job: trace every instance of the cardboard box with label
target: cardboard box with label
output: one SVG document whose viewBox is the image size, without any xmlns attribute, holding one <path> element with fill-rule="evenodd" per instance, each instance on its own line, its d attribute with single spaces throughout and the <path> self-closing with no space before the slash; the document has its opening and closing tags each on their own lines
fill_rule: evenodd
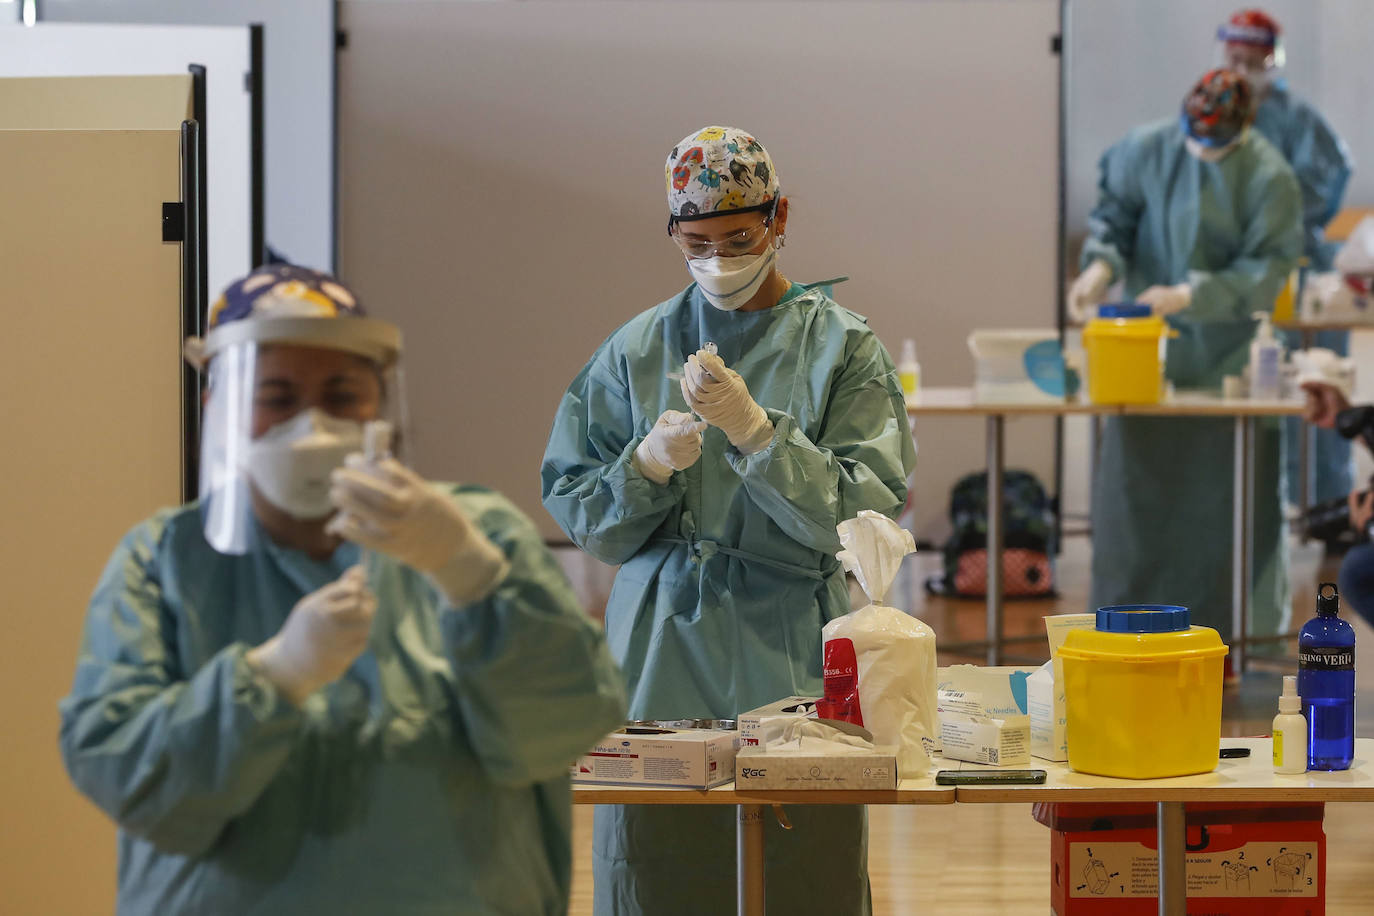
<svg viewBox="0 0 1374 916">
<path fill-rule="evenodd" d="M 944 757 L 995 766 L 1024 766 L 1030 762 L 1030 721 L 1027 715 L 990 715 L 982 699 L 976 694 L 947 689 L 939 692 L 938 716 Z"/>
<path fill-rule="evenodd" d="M 1031 754 L 1038 758 L 1054 761 L 1067 761 L 1067 716 L 1062 663 L 1058 658 L 1058 651 L 1069 632 L 1076 629 L 1092 629 L 1095 625 L 1095 614 L 1048 615 L 1044 619 L 1052 659 L 1027 678 L 1027 711 L 1030 717 L 1031 731 Z"/>
<path fill-rule="evenodd" d="M 702 789 L 715 787 L 735 778 L 735 760 L 738 747 L 738 732 L 704 729 L 676 729 L 628 727 L 605 737 L 571 767 L 572 780 L 578 783 L 641 786 L 671 786 Z"/>
<path fill-rule="evenodd" d="M 803 697 L 795 696 L 785 698 L 769 705 L 741 714 L 738 720 L 741 747 L 759 746 L 778 734 L 786 723 L 797 718 L 817 718 L 816 707 L 817 697 Z"/>
<path fill-rule="evenodd" d="M 895 790 L 898 782 L 896 752 L 894 747 L 877 746 L 872 754 L 845 756 L 769 755 L 763 747 L 741 747 L 736 760 L 736 785 L 737 789 L 773 790 Z"/>
<path fill-rule="evenodd" d="M 1326 853 L 1322 804 L 1265 803 L 1187 804 L 1187 913 L 1210 916 L 1307 916 L 1324 913 Z M 1158 861 L 1155 805 L 1149 804 L 1089 804 L 1043 803 L 1034 806 L 1034 817 L 1051 829 L 1051 910 L 1058 916 L 1144 916 L 1158 912 Z"/>
</svg>

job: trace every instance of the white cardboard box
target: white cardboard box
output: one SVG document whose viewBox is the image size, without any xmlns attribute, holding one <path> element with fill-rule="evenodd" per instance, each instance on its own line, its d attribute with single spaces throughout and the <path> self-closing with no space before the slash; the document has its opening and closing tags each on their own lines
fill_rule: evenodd
<svg viewBox="0 0 1374 916">
<path fill-rule="evenodd" d="M 739 733 L 704 729 L 688 729 L 678 730 L 628 727 L 605 737 L 571 767 L 572 780 L 577 783 L 710 788 L 727 782 L 735 777 L 735 762 Z"/>
<path fill-rule="evenodd" d="M 768 790 L 895 790 L 897 786 L 897 764 L 895 747 L 877 746 L 872 754 L 849 756 L 768 755 L 763 747 L 745 747 L 740 749 L 736 764 L 736 786 L 741 789 Z"/>
<path fill-rule="evenodd" d="M 759 746 L 781 733 L 781 729 L 787 722 L 796 718 L 817 718 L 815 707 L 818 697 L 786 697 L 769 705 L 741 714 L 738 719 L 741 747 Z"/>
<path fill-rule="evenodd" d="M 998 766 L 1024 766 L 1030 763 L 1030 724 L 1028 716 L 982 717 L 954 713 L 941 716 L 943 757 Z"/>
<path fill-rule="evenodd" d="M 1008 666 L 988 667 L 965 664 L 937 668 L 937 692 L 957 691 L 976 696 L 984 707 L 986 714 L 997 716 L 1015 716 L 1028 713 L 1024 705 L 1026 682 L 1033 670 Z M 937 744 L 942 742 L 941 736 L 937 733 Z M 937 746 L 936 753 L 942 752 L 942 748 Z"/>
<path fill-rule="evenodd" d="M 1050 661 L 1027 679 L 1027 696 L 1030 720 L 1031 754 L 1038 758 L 1053 761 L 1067 761 L 1066 721 L 1066 701 L 1063 686 L 1062 669 L 1058 661 Z"/>
</svg>

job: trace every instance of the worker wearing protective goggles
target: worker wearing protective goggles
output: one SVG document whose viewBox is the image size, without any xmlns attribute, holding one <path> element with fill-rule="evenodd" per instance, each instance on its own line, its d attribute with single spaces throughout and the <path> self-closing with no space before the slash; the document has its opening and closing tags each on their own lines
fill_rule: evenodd
<svg viewBox="0 0 1374 916">
<path fill-rule="evenodd" d="M 793 694 L 820 695 L 822 626 L 850 609 L 835 525 L 867 508 L 895 516 L 903 507 L 915 454 L 892 358 L 865 323 L 820 290 L 789 281 L 777 268 L 790 217 L 772 160 L 757 139 L 736 128 L 709 127 L 684 137 L 667 159 L 668 231 L 694 283 L 616 330 L 573 381 L 560 405 L 542 466 L 544 504 L 574 542 L 602 561 L 621 566 L 606 610 L 608 639 L 628 678 L 634 719 L 727 718 Z M 596 813 L 594 857 L 597 914 L 696 914 L 729 912 L 734 906 L 734 813 L 695 807 L 601 806 Z M 860 808 L 789 808 L 793 831 L 769 825 L 769 906 L 780 912 L 868 913 L 865 818 Z"/>
</svg>

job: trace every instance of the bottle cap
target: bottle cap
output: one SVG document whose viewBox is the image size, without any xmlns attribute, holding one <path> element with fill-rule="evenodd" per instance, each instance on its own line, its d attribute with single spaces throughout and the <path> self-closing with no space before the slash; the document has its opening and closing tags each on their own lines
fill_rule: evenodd
<svg viewBox="0 0 1374 916">
<path fill-rule="evenodd" d="M 1340 604 L 1338 588 L 1335 583 L 1326 582 L 1321 584 L 1318 591 L 1316 602 L 1316 613 L 1322 617 L 1334 617 L 1338 616 Z"/>
<path fill-rule="evenodd" d="M 1293 714 L 1301 711 L 1301 699 L 1297 692 L 1297 676 L 1283 676 L 1283 687 L 1281 696 L 1279 700 L 1279 711 L 1283 714 Z"/>
</svg>

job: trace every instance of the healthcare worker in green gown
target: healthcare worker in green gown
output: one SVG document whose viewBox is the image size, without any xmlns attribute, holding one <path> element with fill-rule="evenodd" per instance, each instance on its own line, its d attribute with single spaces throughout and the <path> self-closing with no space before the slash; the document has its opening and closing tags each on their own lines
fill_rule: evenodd
<svg viewBox="0 0 1374 916">
<path fill-rule="evenodd" d="M 1301 197 L 1296 179 L 1280 153 L 1249 127 L 1251 100 L 1247 85 L 1232 71 L 1212 70 L 1186 96 L 1181 117 L 1135 129 L 1101 157 L 1098 204 L 1089 218 L 1090 236 L 1082 251 L 1083 272 L 1070 287 L 1068 308 L 1073 317 L 1086 318 L 1114 280 L 1124 280 L 1126 294 L 1166 318 L 1177 337 L 1168 342 L 1166 377 L 1179 389 L 1220 389 L 1224 376 L 1244 370 L 1255 328 L 1254 312 L 1269 310 L 1302 249 Z M 1231 633 L 1232 423 L 1224 418 L 1109 418 L 1105 425 L 1093 500 L 1094 543 L 1092 605 L 1167 603 L 1189 606 L 1193 622 Z M 1288 619 L 1287 553 L 1282 519 L 1279 423 L 1266 419 L 1256 423 L 1254 546 L 1251 634 L 1274 634 Z"/>
<path fill-rule="evenodd" d="M 1244 77 L 1257 101 L 1253 129 L 1275 145 L 1293 168 L 1301 189 L 1305 257 L 1312 272 L 1330 271 L 1337 244 L 1325 240 L 1325 227 L 1338 212 L 1354 164 L 1348 147 L 1322 115 L 1312 105 L 1292 92 L 1283 76 L 1285 55 L 1279 22 L 1259 9 L 1241 9 L 1217 29 L 1217 36 L 1224 65 Z M 1313 429 L 1312 501 L 1319 502 L 1342 497 L 1354 488 L 1354 469 L 1350 443 L 1333 430 Z M 1297 501 L 1300 482 L 1300 419 L 1285 420 L 1285 472 L 1291 501 Z M 1349 354 L 1349 331 L 1318 331 L 1315 344 L 1343 355 Z M 1290 331 L 1284 335 L 1290 347 L 1301 347 L 1301 335 Z"/>
<path fill-rule="evenodd" d="M 915 454 L 893 361 L 864 320 L 821 293 L 785 279 L 776 265 L 787 227 L 788 204 L 769 156 L 755 138 L 736 128 L 709 127 L 688 136 L 670 153 L 666 168 L 670 235 L 682 251 L 693 284 L 614 331 L 573 381 L 558 410 L 542 469 L 544 504 L 575 543 L 607 564 L 621 564 L 606 610 L 610 645 L 629 682 L 631 718 L 730 717 L 793 694 L 820 695 L 822 625 L 850 610 L 835 525 L 868 508 L 895 517 L 903 505 Z M 599 914 L 702 914 L 734 911 L 734 809 L 601 806 L 595 814 L 595 910 Z M 785 833 L 768 819 L 768 898 L 771 912 L 861 914 L 869 911 L 865 820 L 862 808 L 788 808 L 793 830 Z"/>
<path fill-rule="evenodd" d="M 161 511 L 132 529 L 114 552 L 91 599 L 72 692 L 61 704 L 61 751 L 72 779 L 119 827 L 118 913 L 123 914 L 561 914 L 567 910 L 571 875 L 569 763 L 625 717 L 624 687 L 597 626 L 585 616 L 532 524 L 499 494 L 476 487 L 428 483 L 386 453 L 378 426 L 375 454 L 361 455 L 365 422 L 393 413 L 400 396 L 394 375 L 400 339 L 394 326 L 364 316 L 353 294 L 330 276 L 290 266 L 261 268 L 232 286 L 212 311 L 207 338 L 188 342 L 188 357 L 209 367 L 200 502 Z"/>
</svg>

